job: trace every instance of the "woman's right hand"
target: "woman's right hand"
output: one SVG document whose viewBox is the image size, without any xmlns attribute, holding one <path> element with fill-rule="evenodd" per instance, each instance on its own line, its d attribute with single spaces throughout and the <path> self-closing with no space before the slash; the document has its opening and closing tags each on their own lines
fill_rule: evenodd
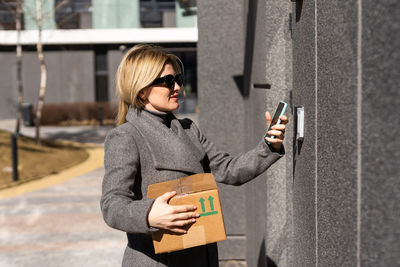
<svg viewBox="0 0 400 267">
<path fill-rule="evenodd" d="M 159 229 L 163 229 L 171 231 L 176 233 L 183 234 L 187 232 L 184 227 L 190 224 L 193 224 L 200 215 L 194 211 L 198 208 L 193 205 L 169 205 L 168 202 L 172 197 L 176 195 L 175 191 L 172 192 L 167 192 L 155 199 L 155 200 L 148 214 L 147 218 L 149 226 L 154 227 Z"/>
</svg>

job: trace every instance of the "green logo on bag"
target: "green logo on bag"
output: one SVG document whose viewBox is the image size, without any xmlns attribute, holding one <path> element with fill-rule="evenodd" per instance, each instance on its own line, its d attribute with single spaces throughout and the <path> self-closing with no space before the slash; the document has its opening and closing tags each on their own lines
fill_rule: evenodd
<svg viewBox="0 0 400 267">
<path fill-rule="evenodd" d="M 204 212 L 206 211 L 205 206 L 205 200 L 202 196 L 199 201 L 201 205 L 202 213 L 201 212 L 200 217 L 208 216 L 210 215 L 214 215 L 218 213 L 218 211 L 214 210 L 214 205 L 213 200 L 215 199 L 211 196 L 208 197 L 210 209 L 212 211 L 208 212 Z"/>
</svg>

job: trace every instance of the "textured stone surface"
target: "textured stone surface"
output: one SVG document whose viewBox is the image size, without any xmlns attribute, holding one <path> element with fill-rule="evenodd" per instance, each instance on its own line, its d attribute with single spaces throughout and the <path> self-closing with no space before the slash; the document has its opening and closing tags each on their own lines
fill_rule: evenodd
<svg viewBox="0 0 400 267">
<path fill-rule="evenodd" d="M 273 113 L 279 101 L 285 101 L 290 104 L 289 93 L 291 86 L 291 47 L 287 25 L 289 18 L 290 2 L 258 1 L 256 11 L 252 12 L 256 17 L 254 40 L 254 48 L 251 72 L 250 87 L 255 83 L 266 83 L 271 85 L 271 89 L 250 89 L 250 96 L 246 102 L 246 119 L 248 132 L 246 138 L 249 148 L 259 141 L 266 129 L 266 122 L 264 116 L 265 110 Z M 279 266 L 286 266 L 290 264 L 291 258 L 291 223 L 292 203 L 291 199 L 292 193 L 291 150 L 290 143 L 286 141 L 286 151 L 287 155 L 260 177 L 248 185 L 246 195 L 248 218 L 253 218 L 247 220 L 247 260 L 248 266 L 263 266 L 274 263 Z M 290 127 L 286 133 L 288 141 L 292 135 Z M 290 106 L 286 114 L 291 119 Z"/>
<path fill-rule="evenodd" d="M 246 212 L 247 216 L 246 225 L 246 249 L 246 259 L 248 266 L 265 266 L 266 260 L 266 224 L 267 212 L 266 208 L 267 196 L 267 173 L 264 173 L 246 185 Z M 246 141 L 248 148 L 254 147 L 262 138 L 265 133 L 266 126 L 264 114 L 265 110 L 266 92 L 265 90 L 251 90 L 249 98 L 246 104 L 246 120 L 247 124 Z"/>
<path fill-rule="evenodd" d="M 298 266 L 315 266 L 316 256 L 316 244 L 315 193 L 315 164 L 316 159 L 315 150 L 315 64 L 315 50 L 314 42 L 315 38 L 314 23 L 314 2 L 308 1 L 297 1 L 294 5 L 293 42 L 293 102 L 295 106 L 304 106 L 305 114 L 304 137 L 304 141 L 301 147 L 297 143 L 295 148 L 293 170 L 294 175 L 293 180 L 293 260 Z M 301 14 L 295 12 L 296 5 L 300 5 L 300 2 L 303 2 Z"/>
<path fill-rule="evenodd" d="M 243 73 L 243 45 L 244 41 L 243 24 L 243 7 L 241 2 L 226 1 L 202 1 L 198 2 L 199 30 L 198 53 L 198 74 L 199 88 L 198 92 L 200 115 L 200 123 L 208 138 L 213 141 L 222 149 L 228 152 L 237 154 L 243 151 L 244 118 L 243 111 L 243 99 L 234 81 L 233 76 Z"/>
<path fill-rule="evenodd" d="M 280 100 L 288 103 L 288 107 L 286 113 L 290 121 L 286 135 L 285 145 L 286 155 L 269 169 L 267 173 L 266 232 L 266 252 L 268 264 L 274 263 L 278 266 L 291 266 L 292 242 L 292 183 L 293 179 L 292 166 L 292 149 L 291 144 L 293 121 L 291 111 L 289 92 L 292 88 L 292 73 L 290 67 L 292 63 L 292 49 L 290 35 L 288 28 L 289 13 L 291 8 L 290 2 L 272 1 L 266 1 L 266 11 L 265 9 L 266 25 L 265 30 L 261 30 L 259 34 L 265 34 L 266 38 L 266 51 L 267 57 L 265 62 L 266 68 L 266 79 L 271 85 L 271 89 L 266 91 L 266 109 L 272 114 Z"/>
<path fill-rule="evenodd" d="M 400 74 L 397 65 L 399 58 L 399 24 L 394 22 L 399 13 L 399 5 L 397 1 L 362 2 L 362 26 L 358 18 L 358 6 L 356 2 L 346 2 L 318 1 L 316 11 L 314 3 L 304 3 L 301 16 L 294 29 L 294 102 L 305 106 L 306 117 L 305 138 L 301 154 L 297 156 L 295 168 L 294 221 L 295 243 L 295 260 L 302 266 L 309 266 L 314 259 L 320 266 L 355 266 L 360 258 L 362 266 L 395 266 L 399 264 L 399 221 L 398 180 L 399 142 L 395 140 L 399 129 L 399 116 L 392 116 L 398 112 L 399 99 L 398 86 Z M 313 198 L 316 212 L 314 216 L 314 227 L 316 232 L 311 231 L 312 221 L 305 221 L 302 216 L 307 200 L 309 208 L 308 217 L 312 216 L 311 210 Z M 317 34 L 306 34 L 313 29 L 313 12 L 318 15 Z M 314 181 L 317 197 L 300 190 L 310 190 Z M 307 244 L 296 237 L 305 236 L 309 233 L 312 241 Z M 317 60 L 310 49 L 317 42 Z M 357 134 L 362 135 L 361 150 L 357 145 Z M 316 85 L 309 81 L 314 73 Z M 357 49 L 361 49 L 362 58 L 358 58 Z M 303 184 L 296 185 L 297 179 L 303 179 Z M 358 42 L 358 34 L 362 35 L 362 40 Z M 362 76 L 361 85 L 359 81 L 359 72 Z M 361 96 L 362 106 L 357 102 Z M 361 162 L 361 170 L 358 165 L 358 158 Z M 384 124 L 383 128 L 375 126 Z M 296 249 L 300 243 L 301 250 Z M 359 122 L 361 127 L 357 128 Z"/>
<path fill-rule="evenodd" d="M 246 261 L 249 266 L 265 266 L 266 254 L 265 240 L 266 230 L 266 212 L 265 205 L 267 189 L 266 188 L 266 174 L 264 174 L 249 183 L 246 187 L 246 212 L 247 216 L 246 225 L 246 240 L 247 238 L 246 247 Z"/>
<path fill-rule="evenodd" d="M 362 146 L 362 157 L 361 166 L 362 181 L 361 196 L 362 200 L 361 213 L 361 266 L 400 266 L 400 232 L 399 228 L 400 222 L 400 182 L 399 175 L 400 149 L 399 135 L 400 127 L 400 115 L 399 111 L 400 101 L 399 85 L 400 81 L 399 63 L 400 59 L 400 24 L 398 19 L 400 12 L 400 2 L 393 0 L 382 0 L 378 2 L 368 0 L 363 2 L 362 39 Z"/>
<path fill-rule="evenodd" d="M 198 53 L 198 99 L 200 114 L 200 125 L 207 137 L 216 144 L 218 148 L 234 155 L 243 154 L 244 146 L 244 106 L 242 96 L 235 83 L 233 76 L 243 74 L 244 44 L 243 19 L 243 2 L 223 0 L 225 1 L 198 1 L 198 26 L 199 30 Z M 244 208 L 245 204 L 244 187 L 235 187 L 223 185 L 219 186 L 225 223 L 228 236 L 244 236 L 246 221 Z M 226 252 L 230 252 L 225 258 L 237 259 L 237 255 L 244 255 L 243 248 L 234 246 Z"/>
<path fill-rule="evenodd" d="M 318 78 L 316 92 L 316 121 L 317 140 L 315 145 L 317 149 L 317 197 L 316 201 L 317 215 L 317 224 L 318 266 L 357 266 L 356 254 L 357 248 L 357 41 L 357 3 L 350 1 L 337 2 L 333 1 L 318 1 L 317 9 L 318 23 L 317 31 L 318 55 Z"/>
<path fill-rule="evenodd" d="M 218 243 L 218 255 L 220 260 L 238 260 L 245 259 L 246 253 L 246 238 L 243 236 L 228 236 L 227 240 L 219 242 Z"/>
<path fill-rule="evenodd" d="M 219 192 L 221 200 L 221 204 L 224 217 L 224 223 L 227 235 L 240 235 L 244 234 L 245 224 L 246 226 L 245 208 L 244 187 L 240 187 L 218 184 Z"/>
<path fill-rule="evenodd" d="M 400 125 L 398 108 L 400 99 L 398 87 L 400 76 L 398 65 L 400 54 L 400 25 L 397 18 L 400 13 L 400 2 L 393 0 L 369 1 L 296 1 L 292 3 L 293 25 L 292 35 L 293 51 L 286 38 L 289 34 L 287 20 L 289 3 L 261 0 L 242 3 L 244 15 L 243 26 L 245 60 L 236 62 L 245 65 L 244 79 L 246 83 L 243 91 L 250 93 L 241 101 L 226 92 L 224 97 L 238 105 L 236 111 L 244 113 L 244 133 L 246 150 L 251 148 L 265 129 L 259 114 L 265 109 L 272 111 L 279 100 L 287 100 L 290 104 L 289 91 L 293 77 L 293 105 L 305 107 L 305 117 L 304 142 L 294 141 L 295 125 L 288 128 L 286 141 L 287 155 L 264 175 L 246 185 L 246 258 L 248 266 L 355 266 L 396 266 L 400 264 L 399 209 L 399 149 L 398 134 Z M 208 19 L 214 22 L 209 25 L 200 19 L 200 36 L 216 35 L 223 40 L 226 50 L 231 52 L 233 38 L 229 39 L 229 34 L 238 26 L 229 19 L 232 14 L 230 7 L 211 2 L 201 8 L 215 16 L 215 10 L 224 9 L 227 14 Z M 206 46 L 200 37 L 199 60 L 205 62 L 215 57 L 221 57 L 221 46 L 209 41 Z M 218 121 L 208 122 L 210 115 L 203 117 L 214 133 L 224 133 L 226 125 Z M 212 105 L 203 100 L 208 113 L 225 112 L 225 105 Z M 221 68 L 221 64 L 225 64 L 224 72 L 230 68 L 236 54 L 228 59 L 222 57 L 213 70 Z M 251 88 L 253 83 L 271 83 L 271 90 L 264 91 Z M 215 20 L 222 24 L 220 32 L 210 25 L 216 25 Z M 291 61 L 290 52 L 293 52 L 293 70 L 289 67 Z M 226 139 L 220 142 L 227 147 Z M 205 46 L 211 49 L 204 53 Z"/>
</svg>

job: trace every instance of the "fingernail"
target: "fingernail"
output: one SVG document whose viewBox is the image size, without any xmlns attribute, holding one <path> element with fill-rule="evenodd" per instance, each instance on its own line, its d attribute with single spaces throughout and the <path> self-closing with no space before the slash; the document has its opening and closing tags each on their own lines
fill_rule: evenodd
<svg viewBox="0 0 400 267">
<path fill-rule="evenodd" d="M 196 219 L 195 219 L 190 220 L 194 223 L 195 221 L 196 223 Z"/>
<path fill-rule="evenodd" d="M 197 210 L 197 206 L 193 206 L 194 211 L 196 208 Z"/>
</svg>

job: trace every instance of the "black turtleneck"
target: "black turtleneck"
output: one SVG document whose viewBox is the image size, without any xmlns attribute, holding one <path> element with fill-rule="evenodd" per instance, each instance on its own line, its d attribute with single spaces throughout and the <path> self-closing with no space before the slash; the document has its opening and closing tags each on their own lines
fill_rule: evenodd
<svg viewBox="0 0 400 267">
<path fill-rule="evenodd" d="M 147 109 L 143 109 L 143 111 L 148 113 L 149 114 L 158 121 L 165 125 L 169 128 L 171 127 L 171 121 L 173 118 L 174 117 L 172 113 L 170 112 L 155 111 Z"/>
</svg>

